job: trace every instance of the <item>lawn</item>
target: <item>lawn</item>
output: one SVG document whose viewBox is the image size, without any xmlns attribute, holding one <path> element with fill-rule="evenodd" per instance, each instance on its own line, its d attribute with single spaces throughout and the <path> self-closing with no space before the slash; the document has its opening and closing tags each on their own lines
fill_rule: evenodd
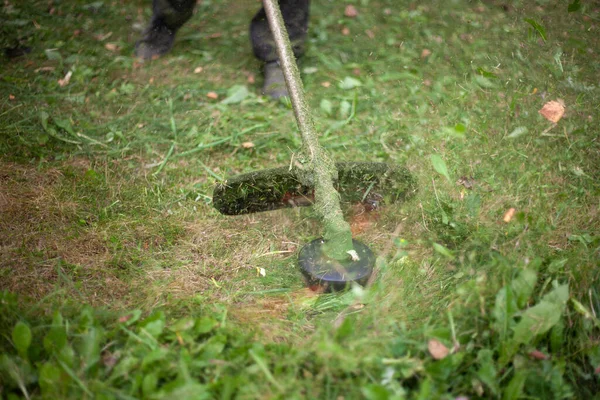
<svg viewBox="0 0 600 400">
<path fill-rule="evenodd" d="M 418 190 L 404 202 L 385 202 L 369 213 L 361 204 L 342 204 L 355 236 L 378 254 L 373 284 L 339 293 L 319 293 L 306 288 L 296 262 L 300 247 L 323 233 L 321 223 L 310 206 L 239 216 L 222 216 L 211 206 L 214 185 L 240 173 L 288 165 L 302 143 L 289 102 L 261 97 L 261 66 L 250 51 L 248 24 L 260 3 L 228 0 L 203 0 L 177 37 L 172 53 L 144 64 L 132 56 L 135 43 L 151 15 L 150 1 L 4 1 L 0 7 L 0 46 L 6 50 L 0 65 L 0 399 L 99 399 L 324 398 L 331 399 L 594 399 L 600 392 L 600 6 L 597 1 L 481 1 L 313 0 L 306 55 L 298 62 L 322 144 L 337 161 L 378 161 L 408 168 Z"/>
</svg>

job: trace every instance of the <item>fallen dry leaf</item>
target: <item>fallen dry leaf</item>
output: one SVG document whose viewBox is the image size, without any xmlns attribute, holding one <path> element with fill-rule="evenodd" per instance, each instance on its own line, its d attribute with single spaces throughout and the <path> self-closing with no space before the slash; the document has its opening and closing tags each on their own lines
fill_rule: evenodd
<svg viewBox="0 0 600 400">
<path fill-rule="evenodd" d="M 565 106 L 562 100 L 558 99 L 557 101 L 551 101 L 546 103 L 538 112 L 545 118 L 553 123 L 557 123 L 563 116 L 565 112 Z"/>
<path fill-rule="evenodd" d="M 42 67 L 35 69 L 35 72 L 50 72 L 55 70 L 55 67 L 45 66 L 47 67 Z"/>
<path fill-rule="evenodd" d="M 431 51 L 428 49 L 423 49 L 421 54 L 421 58 L 426 58 L 431 55 Z"/>
<path fill-rule="evenodd" d="M 133 315 L 131 314 L 127 314 L 129 315 L 126 315 L 119 317 L 118 322 L 120 323 L 124 323 L 131 319 Z"/>
<path fill-rule="evenodd" d="M 210 38 L 220 38 L 222 35 L 222 33 L 218 32 L 216 33 L 211 34 L 207 37 Z"/>
<path fill-rule="evenodd" d="M 216 92 L 211 92 L 213 91 L 209 92 L 208 92 L 206 96 L 211 99 L 214 99 L 212 100 L 218 99 L 219 96 L 218 95 Z"/>
<path fill-rule="evenodd" d="M 375 37 L 375 36 L 374 32 L 368 29 L 365 32 L 365 33 L 370 39 L 374 39 Z"/>
<path fill-rule="evenodd" d="M 504 215 L 503 220 L 505 223 L 509 223 L 511 221 L 515 214 L 516 210 L 515 208 L 510 208 Z"/>
<path fill-rule="evenodd" d="M 529 356 L 534 359 L 539 360 L 545 360 L 549 358 L 549 356 L 538 350 L 534 350 L 529 352 Z"/>
<path fill-rule="evenodd" d="M 331 85 L 332 84 L 328 81 L 325 81 L 321 83 L 321 87 L 322 86 L 326 88 L 329 88 Z"/>
<path fill-rule="evenodd" d="M 254 74 L 249 74 L 247 77 L 247 82 L 250 84 L 254 84 L 255 82 L 255 78 Z"/>
<path fill-rule="evenodd" d="M 392 14 L 392 10 L 390 8 L 386 8 L 385 10 L 384 8 L 384 14 L 386 15 L 390 15 Z"/>
<path fill-rule="evenodd" d="M 344 15 L 348 17 L 353 18 L 357 16 L 358 14 L 358 12 L 356 8 L 352 5 L 347 5 L 345 9 Z"/>
<path fill-rule="evenodd" d="M 343 35 L 347 36 L 351 33 L 350 32 L 349 28 L 345 27 L 344 27 L 341 32 Z"/>
<path fill-rule="evenodd" d="M 437 360 L 440 360 L 444 358 L 449 355 L 449 350 L 444 344 L 439 341 L 435 339 L 430 339 L 428 343 L 428 349 L 432 357 Z"/>
<path fill-rule="evenodd" d="M 9 100 L 11 100 L 11 101 L 16 99 L 16 98 L 13 94 L 9 94 Z"/>
<path fill-rule="evenodd" d="M 242 147 L 247 149 L 252 148 L 255 146 L 253 142 L 243 142 L 242 145 Z"/>
<path fill-rule="evenodd" d="M 194 69 L 194 73 L 197 74 L 202 72 L 203 71 L 203 67 L 199 67 L 201 66 L 197 67 Z"/>
<path fill-rule="evenodd" d="M 467 189 L 473 189 L 474 186 L 476 181 L 474 181 L 476 180 L 472 177 L 463 176 L 457 180 L 456 184 L 464 186 Z"/>
<path fill-rule="evenodd" d="M 110 32 L 109 33 L 103 34 L 100 33 L 93 35 L 94 38 L 99 41 L 103 41 L 109 38 L 114 33 Z"/>
<path fill-rule="evenodd" d="M 118 46 L 114 43 L 106 43 L 104 46 L 106 49 L 113 52 L 118 50 Z"/>
<path fill-rule="evenodd" d="M 64 78 L 58 80 L 58 83 L 60 87 L 63 87 L 69 84 L 72 75 L 72 71 L 68 71 Z"/>
</svg>

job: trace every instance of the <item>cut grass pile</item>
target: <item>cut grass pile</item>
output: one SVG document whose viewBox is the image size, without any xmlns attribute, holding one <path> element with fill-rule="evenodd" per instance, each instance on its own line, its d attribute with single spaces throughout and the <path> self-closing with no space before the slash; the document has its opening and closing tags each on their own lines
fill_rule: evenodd
<svg viewBox="0 0 600 400">
<path fill-rule="evenodd" d="M 321 234 L 320 225 L 310 207 L 235 217 L 221 216 L 210 206 L 213 184 L 237 173 L 287 165 L 301 143 L 289 104 L 273 102 L 259 95 L 261 65 L 251 56 L 247 25 L 258 5 L 250 2 L 202 1 L 195 17 L 179 33 L 173 52 L 157 61 L 141 64 L 131 57 L 133 46 L 151 13 L 147 2 L 69 2 L 5 1 L 0 11 L 0 44 L 10 56 L 28 48 L 26 55 L 2 60 L 0 76 L 0 394 L 4 398 L 192 399 L 215 398 L 364 398 L 371 399 L 544 398 L 597 398 L 600 388 L 599 184 L 600 5 L 593 2 L 481 2 L 313 1 L 307 54 L 299 63 L 323 143 L 338 161 L 383 161 L 407 166 L 418 183 L 418 193 L 405 204 L 386 204 L 372 213 L 357 205 L 343 205 L 356 236 L 379 253 L 373 287 L 323 295 L 305 289 L 295 263 L 298 247 Z M 547 102 L 560 100 L 567 112 L 554 124 L 538 113 Z M 353 4 L 357 15 L 345 16 L 345 6 Z"/>
</svg>

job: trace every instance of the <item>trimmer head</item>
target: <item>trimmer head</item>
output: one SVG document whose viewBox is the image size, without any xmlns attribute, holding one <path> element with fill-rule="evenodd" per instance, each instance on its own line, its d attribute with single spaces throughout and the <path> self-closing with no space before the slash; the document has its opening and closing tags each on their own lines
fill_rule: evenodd
<svg viewBox="0 0 600 400">
<path fill-rule="evenodd" d="M 300 268 L 310 287 L 318 286 L 326 291 L 336 291 L 345 289 L 353 282 L 364 286 L 368 281 L 372 273 L 375 262 L 375 255 L 365 244 L 353 239 L 353 246 L 358 256 L 357 260 L 348 259 L 342 261 L 333 259 L 326 256 L 322 250 L 324 242 L 321 237 L 308 243 L 301 249 L 298 259 Z"/>
</svg>

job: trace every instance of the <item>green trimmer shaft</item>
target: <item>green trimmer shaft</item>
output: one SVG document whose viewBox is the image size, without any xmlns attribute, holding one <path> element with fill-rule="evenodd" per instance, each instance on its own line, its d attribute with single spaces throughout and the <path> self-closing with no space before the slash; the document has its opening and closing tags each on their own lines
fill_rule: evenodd
<svg viewBox="0 0 600 400">
<path fill-rule="evenodd" d="M 324 227 L 323 237 L 312 241 L 301 249 L 299 256 L 300 268 L 310 284 L 318 283 L 333 289 L 344 287 L 350 282 L 366 283 L 373 269 L 375 257 L 368 247 L 352 238 L 349 224 L 344 220 L 340 205 L 340 193 L 345 201 L 364 201 L 374 196 L 382 197 L 389 201 L 403 200 L 414 191 L 414 182 L 407 170 L 381 163 L 334 163 L 325 149 L 319 145 L 317 134 L 308 104 L 305 99 L 303 86 L 277 0 L 262 0 L 276 46 L 288 91 L 302 139 L 302 148 L 294 156 L 290 168 L 279 168 L 254 172 L 234 177 L 217 186 L 213 194 L 213 204 L 222 214 L 233 215 L 264 211 L 287 207 L 311 205 L 315 207 Z"/>
</svg>

